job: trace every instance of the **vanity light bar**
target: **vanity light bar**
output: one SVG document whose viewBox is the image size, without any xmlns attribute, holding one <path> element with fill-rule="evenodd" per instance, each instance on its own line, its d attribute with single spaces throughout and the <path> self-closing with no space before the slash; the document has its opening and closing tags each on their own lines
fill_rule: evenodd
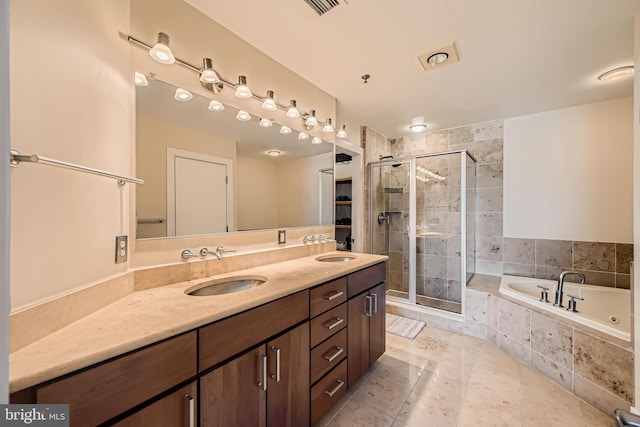
<svg viewBox="0 0 640 427">
<path fill-rule="evenodd" d="M 208 90 L 218 93 L 225 85 L 235 91 L 240 84 L 241 83 L 235 84 L 225 79 L 216 72 L 219 79 L 219 83 L 214 83 L 212 88 L 204 86 Z M 121 37 L 125 39 L 130 43 L 136 46 L 150 51 L 153 47 L 144 42 L 129 35 L 120 33 Z M 176 57 L 175 58 L 175 63 L 184 67 L 200 75 L 204 70 Z M 263 103 L 269 96 L 262 97 L 252 92 L 250 97 Z M 284 106 L 274 101 L 275 108 L 287 112 L 291 105 Z M 300 116 L 304 127 L 306 119 L 310 117 L 311 113 L 300 112 Z M 318 125 L 323 127 L 332 122 L 328 118 L 327 121 L 323 122 L 318 121 Z M 342 129 L 344 132 L 345 125 L 343 125 Z M 333 132 L 338 132 L 334 128 Z"/>
</svg>

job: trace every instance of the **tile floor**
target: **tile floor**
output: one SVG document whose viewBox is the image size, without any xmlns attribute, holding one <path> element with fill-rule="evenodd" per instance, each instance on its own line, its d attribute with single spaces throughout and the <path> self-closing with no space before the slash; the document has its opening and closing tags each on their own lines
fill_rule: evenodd
<svg viewBox="0 0 640 427">
<path fill-rule="evenodd" d="M 336 427 L 348 426 L 387 427 L 413 426 L 428 427 L 507 426 L 511 427 L 582 426 L 614 426 L 613 418 L 602 413 L 562 388 L 504 353 L 488 342 L 426 326 L 414 341 L 387 333 L 387 350 L 368 374 L 352 387 L 335 408 L 320 421 L 319 426 Z"/>
</svg>

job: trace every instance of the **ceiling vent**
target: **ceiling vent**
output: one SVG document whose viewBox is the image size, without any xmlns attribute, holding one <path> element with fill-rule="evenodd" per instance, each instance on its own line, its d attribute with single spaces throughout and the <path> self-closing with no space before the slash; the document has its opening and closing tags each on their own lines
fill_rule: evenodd
<svg viewBox="0 0 640 427">
<path fill-rule="evenodd" d="M 308 5 L 321 16 L 322 15 L 340 4 L 338 0 L 304 0 Z"/>
</svg>

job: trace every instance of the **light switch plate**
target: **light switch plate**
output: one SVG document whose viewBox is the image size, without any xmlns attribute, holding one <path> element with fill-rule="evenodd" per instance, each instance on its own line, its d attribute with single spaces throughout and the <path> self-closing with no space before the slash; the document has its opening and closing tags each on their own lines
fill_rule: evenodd
<svg viewBox="0 0 640 427">
<path fill-rule="evenodd" d="M 279 245 L 283 245 L 286 244 L 286 230 L 278 230 L 278 243 Z"/>
<path fill-rule="evenodd" d="M 128 236 L 124 235 L 125 236 L 116 236 L 115 260 L 115 264 L 126 262 L 128 258 Z"/>
</svg>

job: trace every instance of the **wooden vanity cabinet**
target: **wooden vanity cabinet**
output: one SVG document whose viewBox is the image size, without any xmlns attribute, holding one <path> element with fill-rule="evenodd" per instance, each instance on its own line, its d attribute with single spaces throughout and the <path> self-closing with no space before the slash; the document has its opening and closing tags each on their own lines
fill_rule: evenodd
<svg viewBox="0 0 640 427">
<path fill-rule="evenodd" d="M 296 427 L 309 425 L 309 291 L 303 291 L 199 329 L 200 367 L 200 413 L 202 426 L 257 426 Z M 281 332 L 292 326 L 296 327 L 283 333 Z M 237 357 L 238 351 L 245 351 Z"/>
<path fill-rule="evenodd" d="M 350 386 L 356 383 L 371 366 L 385 352 L 385 303 L 386 287 L 384 282 L 385 276 L 385 263 L 381 263 L 352 274 L 348 276 L 348 289 L 349 293 L 348 308 L 348 346 L 349 350 L 348 365 L 348 382 Z"/>
</svg>

